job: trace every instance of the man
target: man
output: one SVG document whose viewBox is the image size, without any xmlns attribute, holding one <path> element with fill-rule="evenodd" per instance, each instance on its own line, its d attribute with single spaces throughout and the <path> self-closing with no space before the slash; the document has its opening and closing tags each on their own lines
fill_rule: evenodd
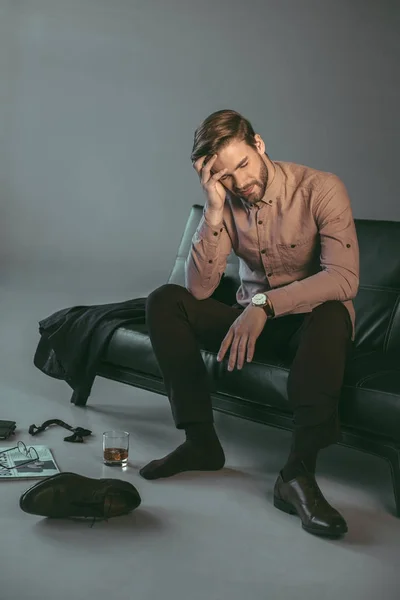
<svg viewBox="0 0 400 600">
<path fill-rule="evenodd" d="M 206 370 L 199 348 L 215 350 L 218 361 L 226 360 L 228 370 L 241 369 L 252 360 L 257 347 L 291 355 L 293 359 L 288 380 L 288 396 L 294 415 L 294 431 L 288 460 L 280 472 L 274 488 L 274 505 L 280 509 L 300 516 L 303 528 L 311 533 L 335 537 L 347 532 L 346 521 L 324 498 L 314 477 L 318 450 L 339 440 L 338 404 L 346 360 L 354 339 L 355 314 L 352 300 L 357 294 L 359 282 L 359 250 L 350 202 L 344 185 L 336 175 L 293 163 L 272 161 L 266 153 L 264 141 L 243 116 L 231 109 L 212 113 L 196 130 L 191 158 L 206 196 L 203 216 L 192 241 L 191 250 L 186 262 L 186 288 L 171 284 L 163 285 L 148 296 L 146 307 L 146 318 L 152 345 L 162 373 L 177 428 L 186 430 L 186 441 L 170 454 L 145 466 L 140 472 L 145 479 L 168 477 L 185 470 L 217 470 L 224 466 L 225 456 L 215 430 Z M 231 307 L 210 297 L 218 285 L 232 249 L 239 258 L 241 283 L 236 296 L 237 304 Z"/>
</svg>

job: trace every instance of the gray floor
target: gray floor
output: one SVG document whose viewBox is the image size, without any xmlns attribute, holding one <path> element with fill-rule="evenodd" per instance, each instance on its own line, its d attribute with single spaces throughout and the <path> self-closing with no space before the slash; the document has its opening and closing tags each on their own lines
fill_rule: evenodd
<svg viewBox="0 0 400 600">
<path fill-rule="evenodd" d="M 326 541 L 303 532 L 298 518 L 280 512 L 272 506 L 273 483 L 289 449 L 290 433 L 216 413 L 216 425 L 227 455 L 226 469 L 214 474 L 183 474 L 171 479 L 148 483 L 137 474 L 141 465 L 172 450 L 184 438 L 174 428 L 166 398 L 98 378 L 87 409 L 70 406 L 68 385 L 43 376 L 31 363 L 38 339 L 37 321 L 55 310 L 69 305 L 123 300 L 143 294 L 109 284 L 110 292 L 100 276 L 69 273 L 46 277 L 27 272 L 21 278 L 3 276 L 0 286 L 1 309 L 0 382 L 1 417 L 18 421 L 18 438 L 31 443 L 28 427 L 56 417 L 93 430 L 93 437 L 82 446 L 63 442 L 65 429 L 53 428 L 34 440 L 52 448 L 61 469 L 96 478 L 114 476 L 132 482 L 140 491 L 143 505 L 131 515 L 96 524 L 92 529 L 88 522 L 54 521 L 25 514 L 18 507 L 18 499 L 30 482 L 3 482 L 1 493 L 1 600 L 50 599 L 144 599 L 167 598 L 195 600 L 278 599 L 395 599 L 400 598 L 400 520 L 395 517 L 389 467 L 384 460 L 336 445 L 320 452 L 317 481 L 328 500 L 345 516 L 350 532 L 340 541 Z M 103 466 L 101 458 L 101 432 L 109 428 L 123 428 L 131 432 L 130 465 L 124 473 Z"/>
</svg>

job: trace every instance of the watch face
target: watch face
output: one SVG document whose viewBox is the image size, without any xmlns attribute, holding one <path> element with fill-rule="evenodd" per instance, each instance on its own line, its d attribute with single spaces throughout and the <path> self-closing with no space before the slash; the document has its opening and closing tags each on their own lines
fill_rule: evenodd
<svg viewBox="0 0 400 600">
<path fill-rule="evenodd" d="M 264 293 L 259 293 L 254 295 L 252 300 L 255 305 L 264 305 L 266 302 L 266 297 Z"/>
</svg>

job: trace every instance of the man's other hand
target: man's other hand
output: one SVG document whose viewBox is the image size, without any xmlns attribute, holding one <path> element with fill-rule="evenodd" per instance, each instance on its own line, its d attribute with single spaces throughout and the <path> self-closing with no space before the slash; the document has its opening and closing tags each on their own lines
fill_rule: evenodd
<svg viewBox="0 0 400 600">
<path fill-rule="evenodd" d="M 232 372 L 237 362 L 237 368 L 241 370 L 247 353 L 247 362 L 250 362 L 253 358 L 255 348 L 255 344 L 263 329 L 267 320 L 267 316 L 263 308 L 254 306 L 251 303 L 234 322 L 231 326 L 221 345 L 217 358 L 218 362 L 222 361 L 226 353 L 231 345 L 231 349 L 228 366 L 228 370 Z"/>
</svg>

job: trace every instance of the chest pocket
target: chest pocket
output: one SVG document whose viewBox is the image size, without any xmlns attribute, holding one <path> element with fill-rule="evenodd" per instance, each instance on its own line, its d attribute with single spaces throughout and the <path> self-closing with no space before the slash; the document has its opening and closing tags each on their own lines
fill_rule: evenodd
<svg viewBox="0 0 400 600">
<path fill-rule="evenodd" d="M 317 259 L 319 260 L 319 251 L 318 236 L 313 235 L 298 240 L 294 240 L 292 244 L 277 244 L 278 252 L 284 268 L 289 273 L 291 273 L 304 270 Z"/>
</svg>

